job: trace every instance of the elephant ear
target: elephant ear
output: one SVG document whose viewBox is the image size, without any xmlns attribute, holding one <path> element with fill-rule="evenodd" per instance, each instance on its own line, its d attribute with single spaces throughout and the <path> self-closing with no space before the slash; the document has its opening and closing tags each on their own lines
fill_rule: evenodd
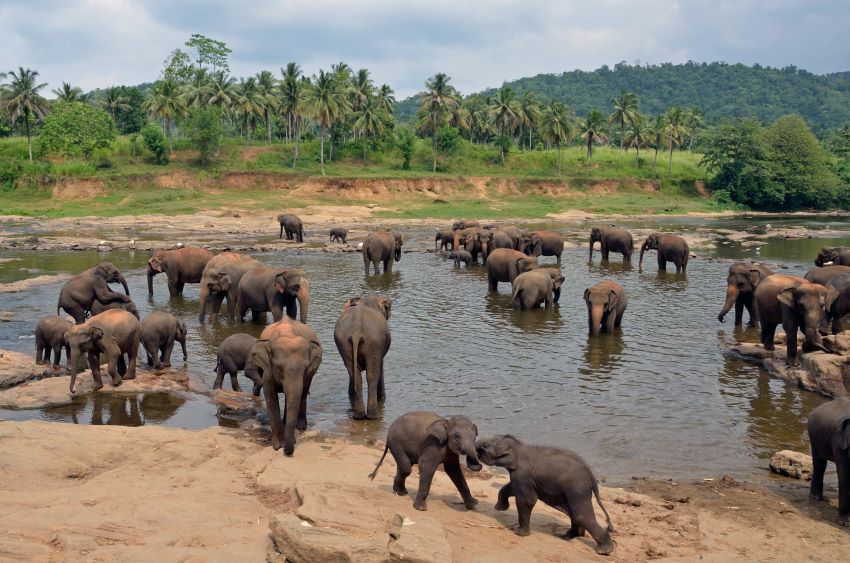
<svg viewBox="0 0 850 563">
<path fill-rule="evenodd" d="M 186 338 L 187 330 L 186 322 L 183 319 L 177 321 L 177 326 L 176 337 L 179 341 Z"/>
<path fill-rule="evenodd" d="M 586 288 L 588 289 L 585 289 L 583 297 L 584 301 L 589 303 L 590 293 L 590 288 Z"/>
<path fill-rule="evenodd" d="M 219 271 L 219 285 L 222 291 L 227 292 L 230 288 L 232 284 L 232 281 L 228 272 L 226 271 Z"/>
<path fill-rule="evenodd" d="M 531 237 L 531 243 L 532 245 L 536 245 L 539 243 L 540 239 L 539 235 L 537 234 L 533 234 Z"/>
<path fill-rule="evenodd" d="M 607 310 L 610 311 L 614 309 L 617 305 L 619 301 L 619 296 L 616 291 L 610 289 L 609 293 L 609 297 L 607 306 Z"/>
<path fill-rule="evenodd" d="M 265 340 L 258 340 L 254 345 L 249 353 L 249 361 L 255 365 L 258 369 L 261 377 L 266 373 L 271 374 L 270 361 L 270 354 L 269 341 Z"/>
<path fill-rule="evenodd" d="M 378 304 L 379 308 L 388 321 L 391 315 L 391 310 L 392 302 L 390 298 L 386 297 L 380 297 L 378 300 Z"/>
<path fill-rule="evenodd" d="M 783 290 L 777 295 L 777 299 L 780 303 L 793 308 L 796 307 L 796 287 L 790 287 Z"/>
<path fill-rule="evenodd" d="M 762 275 L 761 271 L 757 269 L 750 269 L 748 273 L 748 278 L 753 287 L 756 288 L 760 284 Z"/>
<path fill-rule="evenodd" d="M 441 444 L 445 444 L 448 438 L 448 421 L 442 418 L 435 421 L 428 426 L 427 431 L 428 437 L 432 437 L 437 440 Z"/>
<path fill-rule="evenodd" d="M 103 338 L 104 334 L 103 330 L 97 327 L 92 327 L 89 331 L 90 336 L 93 342 L 97 342 Z"/>
</svg>

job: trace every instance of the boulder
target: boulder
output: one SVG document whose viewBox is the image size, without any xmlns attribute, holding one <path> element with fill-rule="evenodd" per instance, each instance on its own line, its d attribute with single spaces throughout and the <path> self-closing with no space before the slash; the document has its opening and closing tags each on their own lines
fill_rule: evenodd
<svg viewBox="0 0 850 563">
<path fill-rule="evenodd" d="M 252 416 L 262 410 L 259 400 L 250 393 L 221 389 L 215 389 L 210 394 L 211 399 L 218 407 L 219 414 L 243 416 Z"/>
<path fill-rule="evenodd" d="M 829 397 L 846 397 L 848 393 L 848 383 L 850 383 L 850 369 L 849 365 L 850 357 L 820 352 L 803 354 L 801 360 L 801 366 L 811 377 L 816 389 L 810 389 Z"/>
<path fill-rule="evenodd" d="M 845 331 L 836 335 L 828 335 L 823 338 L 824 346 L 832 352 L 832 353 L 845 356 L 850 356 L 850 331 Z"/>
<path fill-rule="evenodd" d="M 331 563 L 382 562 L 388 559 L 386 549 L 377 542 L 355 538 L 344 532 L 332 528 L 316 527 L 292 514 L 285 513 L 276 515 L 269 523 L 275 546 L 285 559 L 294 563 L 310 563 L 318 561 Z"/>
<path fill-rule="evenodd" d="M 340 483 L 332 488 L 326 487 L 323 483 L 298 481 L 294 487 L 300 505 L 296 513 L 300 518 L 318 526 L 330 526 L 338 529 L 357 533 L 363 531 L 365 522 L 389 522 L 393 513 L 390 509 L 373 502 L 375 491 L 372 487 Z"/>
<path fill-rule="evenodd" d="M 809 455 L 789 450 L 783 450 L 774 454 L 769 463 L 769 467 L 771 471 L 778 474 L 808 481 L 812 479 L 812 459 Z"/>
<path fill-rule="evenodd" d="M 437 520 L 420 513 L 413 517 L 407 517 L 397 512 L 394 517 L 389 529 L 390 541 L 388 548 L 392 561 L 403 561 L 417 563 L 441 563 L 453 560 L 451 547 L 447 539 L 445 529 Z"/>
<path fill-rule="evenodd" d="M 0 389 L 13 387 L 31 380 L 58 375 L 59 372 L 54 373 L 50 365 L 46 365 L 40 366 L 35 363 L 34 354 L 32 356 L 12 351 L 0 350 Z"/>
</svg>

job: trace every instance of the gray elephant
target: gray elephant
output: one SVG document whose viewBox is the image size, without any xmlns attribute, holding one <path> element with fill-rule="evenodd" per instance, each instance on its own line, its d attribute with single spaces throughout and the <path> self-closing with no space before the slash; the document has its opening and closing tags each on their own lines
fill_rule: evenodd
<svg viewBox="0 0 850 563">
<path fill-rule="evenodd" d="M 64 310 L 79 324 L 84 322 L 88 311 L 95 300 L 105 304 L 118 301 L 124 303 L 130 301 L 129 290 L 126 280 L 111 262 L 103 262 L 97 266 L 73 277 L 66 282 L 60 293 L 57 308 L 57 315 L 60 309 Z M 119 281 L 124 288 L 126 295 L 112 291 L 107 284 Z"/>
<path fill-rule="evenodd" d="M 623 316 L 628 304 L 628 298 L 624 289 L 620 284 L 611 280 L 604 280 L 585 290 L 584 299 L 587 306 L 589 331 L 594 336 L 599 335 L 602 330 L 608 333 L 613 333 L 615 328 L 620 326 Z"/>
<path fill-rule="evenodd" d="M 225 374 L 229 374 L 233 391 L 242 392 L 237 379 L 238 372 L 242 370 L 245 376 L 253 382 L 253 394 L 258 397 L 263 386 L 258 368 L 250 360 L 250 352 L 258 339 L 248 334 L 239 333 L 228 336 L 219 346 L 217 353 L 216 376 L 212 389 L 221 389 Z"/>
<path fill-rule="evenodd" d="M 136 362 L 141 333 L 141 326 L 138 320 L 129 312 L 122 310 L 108 310 L 72 327 L 64 336 L 70 347 L 68 363 L 70 371 L 70 391 L 73 395 L 77 374 L 80 354 L 86 354 L 89 366 L 92 372 L 94 382 L 93 391 L 103 387 L 99 358 L 101 354 L 105 356 L 113 386 L 119 386 L 123 379 L 134 380 L 136 373 Z"/>
<path fill-rule="evenodd" d="M 175 342 L 180 342 L 182 349 L 184 362 L 188 359 L 186 347 L 187 330 L 185 321 L 177 318 L 169 312 L 155 311 L 148 314 L 141 322 L 141 334 L 140 339 L 147 356 L 147 364 L 157 370 L 172 366 L 170 360 Z"/>
<path fill-rule="evenodd" d="M 503 230 L 494 230 L 492 233 L 492 240 L 490 244 L 490 249 L 491 251 L 497 248 L 503 248 L 514 249 L 514 242 L 512 237 L 508 233 Z"/>
<path fill-rule="evenodd" d="M 486 263 L 487 258 L 492 249 L 493 239 L 494 235 L 492 231 L 484 229 L 480 229 L 475 235 L 475 246 L 481 253 L 483 262 Z M 477 263 L 477 258 L 474 252 L 472 253 Z"/>
<path fill-rule="evenodd" d="M 223 300 L 227 299 L 228 312 L 231 319 L 235 318 L 238 285 L 243 275 L 249 270 L 264 266 L 259 262 L 247 256 L 231 252 L 223 252 L 213 257 L 207 264 L 202 275 L 200 291 L 200 306 L 199 321 L 204 322 L 208 304 L 210 309 L 210 320 L 215 320 L 220 310 Z"/>
<path fill-rule="evenodd" d="M 465 416 L 441 417 L 433 412 L 415 411 L 400 416 L 393 422 L 388 431 L 385 449 L 374 471 L 368 477 L 374 479 L 389 449 L 396 463 L 397 469 L 392 490 L 399 495 L 408 495 L 405 482 L 412 471 L 412 465 L 418 465 L 420 474 L 418 490 L 413 507 L 422 511 L 427 510 L 427 498 L 435 472 L 441 463 L 460 494 L 467 509 L 472 509 L 479 503 L 471 494 L 460 467 L 460 456 L 465 455 L 468 468 L 473 471 L 480 471 L 481 467 L 474 444 L 478 434 L 477 427 Z"/>
<path fill-rule="evenodd" d="M 787 348 L 786 363 L 791 366 L 797 362 L 797 330 L 802 330 L 805 336 L 802 348 L 804 353 L 816 350 L 828 351 L 823 345 L 819 329 L 823 317 L 831 307 L 838 294 L 834 288 L 808 282 L 801 277 L 775 274 L 762 281 L 756 289 L 754 297 L 761 330 L 761 340 L 766 350 L 774 350 L 774 330 L 781 323 L 786 334 L 786 342 Z"/>
<path fill-rule="evenodd" d="M 518 250 L 519 248 L 520 242 L 522 235 L 522 231 L 518 227 L 514 226 L 505 226 L 501 227 L 500 231 L 506 234 L 511 238 L 512 244 L 511 248 Z"/>
<path fill-rule="evenodd" d="M 35 329 L 36 357 L 36 365 L 42 365 L 50 362 L 51 351 L 53 355 L 53 369 L 58 370 L 60 366 L 62 348 L 66 349 L 66 360 L 70 355 L 70 346 L 64 336 L 74 324 L 72 319 L 55 315 L 40 318 Z"/>
<path fill-rule="evenodd" d="M 528 271 L 537 267 L 537 259 L 533 257 L 529 257 L 525 253 L 511 249 L 497 249 L 489 254 L 486 266 L 488 277 L 488 287 L 490 291 L 497 291 L 499 282 L 513 283 L 514 279 L 523 272 Z"/>
<path fill-rule="evenodd" d="M 463 231 L 472 228 L 481 227 L 480 222 L 473 220 L 460 220 L 453 223 L 451 227 L 453 234 L 453 248 L 455 249 L 459 248 L 459 246 Z"/>
<path fill-rule="evenodd" d="M 630 232 L 624 229 L 613 226 L 593 227 L 590 234 L 589 255 L 589 260 L 593 260 L 594 243 L 599 242 L 603 261 L 609 261 L 609 252 L 618 252 L 622 254 L 624 263 L 630 263 L 634 248 L 634 243 L 633 238 Z"/>
<path fill-rule="evenodd" d="M 107 310 L 115 309 L 119 309 L 127 311 L 134 315 L 137 319 L 141 320 L 139 312 L 135 303 L 131 300 L 124 302 L 115 301 L 105 304 L 95 300 L 92 304 L 88 312 L 89 312 L 90 316 L 95 316 Z"/>
<path fill-rule="evenodd" d="M 645 251 L 653 249 L 657 250 L 657 261 L 659 270 L 666 270 L 666 263 L 669 261 L 675 265 L 676 273 L 685 273 L 690 255 L 689 246 L 685 239 L 677 235 L 657 233 L 652 233 L 647 238 L 642 245 L 640 250 L 639 267 L 639 271 L 642 271 L 643 257 Z"/>
<path fill-rule="evenodd" d="M 329 242 L 334 242 L 341 243 L 345 244 L 347 242 L 348 230 L 344 228 L 335 227 L 330 229 L 329 236 Z"/>
<path fill-rule="evenodd" d="M 850 274 L 841 274 L 832 278 L 826 285 L 827 288 L 833 288 L 837 291 L 837 296 L 832 303 L 831 307 L 827 309 L 820 328 L 824 335 L 827 331 L 827 327 L 831 324 L 833 334 L 838 334 L 844 331 L 843 319 L 850 311 Z"/>
<path fill-rule="evenodd" d="M 825 247 L 821 249 L 814 262 L 816 266 L 821 267 L 835 265 L 839 265 L 850 266 L 850 248 L 838 246 L 840 247 Z"/>
<path fill-rule="evenodd" d="M 403 240 L 400 234 L 387 231 L 376 231 L 368 235 L 364 240 L 362 250 L 365 272 L 367 276 L 369 273 L 369 265 L 373 264 L 375 274 L 380 274 L 380 268 L 379 264 L 383 262 L 384 273 L 388 273 L 392 272 L 393 263 L 401 260 L 401 248 L 403 244 Z"/>
<path fill-rule="evenodd" d="M 472 262 L 473 264 L 473 257 L 468 251 L 464 250 L 458 250 L 450 252 L 449 256 L 454 262 L 455 266 L 459 267 L 461 263 L 465 264 L 468 268 Z"/>
<path fill-rule="evenodd" d="M 550 447 L 527 445 L 510 435 L 498 435 L 491 438 L 479 440 L 476 444 L 479 460 L 485 464 L 498 466 L 508 470 L 511 481 L 499 490 L 496 510 L 503 511 L 509 509 L 509 497 L 515 497 L 519 523 L 516 533 L 521 536 L 530 536 L 530 515 L 538 499 L 570 517 L 571 525 L 565 536 L 568 540 L 583 536 L 587 530 L 597 543 L 596 552 L 603 555 L 611 554 L 615 547 L 610 535 L 613 529 L 609 514 L 601 501 L 598 483 L 591 470 L 583 459 L 572 451 Z M 593 496 L 607 519 L 607 527 L 603 527 L 597 522 L 592 504 Z"/>
<path fill-rule="evenodd" d="M 523 233 L 521 237 L 518 250 L 536 258 L 542 256 L 555 256 L 559 265 L 561 262 L 561 257 L 564 246 L 564 241 L 561 235 L 553 231 L 540 230 Z"/>
<path fill-rule="evenodd" d="M 181 248 L 155 251 L 148 261 L 147 280 L 149 295 L 153 296 L 153 278 L 160 273 L 166 273 L 168 283 L 169 295 L 173 297 L 182 295 L 185 283 L 200 283 L 202 275 L 207 263 L 214 255 L 211 251 L 195 246 L 187 246 Z"/>
<path fill-rule="evenodd" d="M 835 276 L 842 274 L 850 273 L 850 266 L 838 265 L 830 265 L 832 266 L 818 267 L 809 270 L 803 278 L 810 282 L 825 285 Z"/>
<path fill-rule="evenodd" d="M 735 326 L 741 326 L 744 308 L 749 312 L 749 326 L 755 326 L 758 321 L 757 311 L 753 303 L 754 293 L 760 282 L 775 273 L 766 266 L 758 263 L 737 262 L 731 265 L 728 272 L 727 281 L 726 299 L 724 305 L 717 317 L 720 322 L 724 322 L 724 318 L 734 304 L 735 308 Z"/>
<path fill-rule="evenodd" d="M 316 334 L 305 324 L 287 319 L 266 327 L 259 340 L 253 345 L 248 360 L 256 366 L 262 375 L 262 387 L 272 431 L 272 445 L 275 450 L 283 447 L 285 456 L 293 455 L 295 446 L 295 429 L 304 430 L 307 426 L 307 399 L 313 378 L 321 363 L 322 357 L 322 349 Z M 285 396 L 285 418 L 282 418 L 278 394 L 282 391 Z"/>
<path fill-rule="evenodd" d="M 542 302 L 547 309 L 551 307 L 558 302 L 565 277 L 555 268 L 538 268 L 519 274 L 512 282 L 513 291 L 510 305 L 524 310 L 538 308 Z"/>
<path fill-rule="evenodd" d="M 823 480 L 828 460 L 834 462 L 837 470 L 839 495 L 837 523 L 845 527 L 850 526 L 850 398 L 836 398 L 815 408 L 808 418 L 807 426 L 810 442 L 813 470 L 810 492 L 810 498 L 819 501 L 824 500 L 823 491 Z"/>
<path fill-rule="evenodd" d="M 295 240 L 300 243 L 304 242 L 305 233 L 301 219 L 295 215 L 289 214 L 278 215 L 277 219 L 280 224 L 280 231 L 279 238 L 283 238 L 284 232 L 285 232 L 287 240 Z"/>
<path fill-rule="evenodd" d="M 379 418 L 378 405 L 385 400 L 384 359 L 391 345 L 391 336 L 388 323 L 391 313 L 391 300 L 384 295 L 364 295 L 347 300 L 335 326 L 334 339 L 342 360 L 348 371 L 349 377 L 348 393 L 352 404 L 353 418 L 358 419 L 366 418 L 373 419 Z M 365 369 L 368 388 L 368 398 L 364 407 L 361 373 Z"/>
<path fill-rule="evenodd" d="M 479 255 L 483 254 L 485 249 L 489 255 L 489 247 L 482 246 L 481 240 L 478 236 L 480 232 L 489 234 L 491 232 L 479 227 L 472 227 L 459 232 L 459 244 L 458 248 L 461 246 L 472 255 L 473 262 L 477 263 Z M 485 240 L 489 241 L 489 236 L 485 236 Z M 483 262 L 487 262 L 485 257 Z"/>
<path fill-rule="evenodd" d="M 453 241 L 454 235 L 452 229 L 445 229 L 441 230 L 438 230 L 435 235 L 435 252 L 439 250 L 444 250 L 449 249 L 454 250 L 454 245 Z"/>
<path fill-rule="evenodd" d="M 250 308 L 254 322 L 259 321 L 259 314 L 271 311 L 274 321 L 281 320 L 284 310 L 289 317 L 294 319 L 300 307 L 300 322 L 307 323 L 310 296 L 308 279 L 305 270 L 298 268 L 291 268 L 285 269 L 261 267 L 249 270 L 241 278 L 238 285 L 237 296 L 236 318 L 241 320 Z"/>
</svg>

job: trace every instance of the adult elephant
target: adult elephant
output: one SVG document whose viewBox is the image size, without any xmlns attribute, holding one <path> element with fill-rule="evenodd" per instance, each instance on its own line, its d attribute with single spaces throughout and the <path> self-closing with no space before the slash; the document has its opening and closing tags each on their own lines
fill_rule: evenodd
<svg viewBox="0 0 850 563">
<path fill-rule="evenodd" d="M 823 480 L 828 460 L 835 463 L 838 475 L 838 507 L 837 524 L 844 527 L 850 526 L 850 398 L 836 398 L 817 407 L 808 418 L 807 425 L 813 465 L 812 479 L 810 487 L 810 498 L 817 501 L 823 501 Z"/>
<path fill-rule="evenodd" d="M 401 258 L 401 248 L 403 244 L 403 240 L 400 234 L 387 231 L 376 231 L 368 235 L 364 240 L 362 250 L 365 272 L 368 276 L 370 263 L 374 265 L 374 273 L 379 275 L 380 271 L 379 263 L 383 262 L 384 273 L 388 273 L 392 272 L 393 262 L 399 262 Z"/>
<path fill-rule="evenodd" d="M 497 249 L 490 253 L 486 263 L 486 267 L 488 276 L 488 287 L 490 291 L 497 291 L 499 282 L 513 283 L 517 276 L 524 272 L 537 268 L 537 259 L 529 256 L 522 252 L 511 249 Z"/>
<path fill-rule="evenodd" d="M 199 283 L 207 263 L 214 255 L 211 251 L 195 246 L 188 246 L 176 249 L 155 251 L 148 261 L 147 280 L 149 295 L 153 297 L 153 278 L 160 273 L 166 273 L 168 284 L 169 293 L 172 297 L 182 295 L 185 283 Z"/>
<path fill-rule="evenodd" d="M 491 251 L 497 248 L 505 248 L 514 249 L 514 242 L 512 237 L 508 233 L 503 230 L 497 230 L 492 231 Z"/>
<path fill-rule="evenodd" d="M 850 311 L 850 274 L 841 274 L 832 278 L 825 286 L 835 288 L 838 294 L 832 305 L 827 311 L 820 328 L 822 334 L 826 334 L 830 322 L 833 334 L 838 334 L 844 331 L 843 319 Z"/>
<path fill-rule="evenodd" d="M 838 246 L 840 247 L 824 247 L 821 249 L 814 262 L 816 266 L 821 267 L 826 266 L 839 265 L 850 266 L 850 248 Z"/>
<path fill-rule="evenodd" d="M 838 275 L 850 273 L 850 266 L 838 265 L 830 265 L 832 266 L 818 267 L 809 270 L 804 277 L 809 282 L 825 285 L 833 278 Z"/>
<path fill-rule="evenodd" d="M 305 235 L 302 221 L 298 216 L 290 214 L 283 214 L 278 215 L 277 219 L 280 224 L 280 233 L 279 238 L 283 238 L 284 231 L 286 234 L 286 239 L 291 240 L 295 239 L 298 243 L 304 242 L 304 237 Z"/>
<path fill-rule="evenodd" d="M 728 272 L 727 281 L 726 299 L 722 309 L 717 317 L 720 322 L 724 322 L 725 315 L 729 312 L 733 305 L 735 306 L 735 326 L 742 326 L 743 311 L 745 307 L 749 314 L 749 326 L 756 326 L 758 319 L 757 311 L 753 304 L 754 293 L 759 284 L 768 277 L 774 275 L 773 271 L 763 264 L 757 263 L 738 262 L 731 265 Z"/>
<path fill-rule="evenodd" d="M 223 252 L 210 259 L 205 268 L 201 279 L 199 321 L 204 322 L 208 303 L 210 304 L 210 320 L 215 320 L 220 310 L 223 300 L 227 298 L 228 313 L 231 319 L 235 318 L 238 284 L 242 277 L 247 271 L 255 268 L 262 267 L 261 263 L 247 256 L 231 252 Z"/>
<path fill-rule="evenodd" d="M 240 279 L 237 289 L 236 319 L 242 320 L 246 312 L 250 309 L 254 320 L 259 320 L 259 314 L 271 311 L 274 321 L 281 320 L 284 308 L 288 317 L 295 319 L 298 307 L 300 309 L 300 321 L 306 324 L 310 299 L 308 279 L 305 270 L 298 268 L 281 269 L 277 268 L 259 267 L 247 271 Z"/>
<path fill-rule="evenodd" d="M 547 309 L 551 307 L 560 299 L 561 287 L 566 278 L 555 268 L 537 268 L 520 274 L 512 281 L 513 292 L 510 304 L 523 310 L 538 308 L 542 302 Z"/>
<path fill-rule="evenodd" d="M 349 374 L 349 385 L 348 392 L 355 419 L 375 419 L 379 417 L 377 405 L 385 400 L 384 359 L 391 345 L 391 338 L 388 322 L 391 312 L 391 301 L 386 295 L 363 295 L 348 300 L 335 326 L 334 337 L 337 348 Z M 365 369 L 368 388 L 367 403 L 364 407 L 361 373 Z"/>
<path fill-rule="evenodd" d="M 687 265 L 690 255 L 689 246 L 685 239 L 679 236 L 670 234 L 664 234 L 655 232 L 649 235 L 640 248 L 639 271 L 642 271 L 643 256 L 645 251 L 653 249 L 657 250 L 657 261 L 659 270 L 666 270 L 666 263 L 669 261 L 675 265 L 677 273 L 682 273 L 686 271 Z"/>
<path fill-rule="evenodd" d="M 834 288 L 808 282 L 803 278 L 795 276 L 774 274 L 760 283 L 755 291 L 754 298 L 761 329 L 761 340 L 766 350 L 774 350 L 774 335 L 776 327 L 781 323 L 786 334 L 786 343 L 787 347 L 786 362 L 789 366 L 797 362 L 797 329 L 802 330 L 805 336 L 802 348 L 804 353 L 817 350 L 828 351 L 823 345 L 819 329 L 824 313 L 830 309 L 838 294 Z"/>
<path fill-rule="evenodd" d="M 587 306 L 589 331 L 593 336 L 597 336 L 602 331 L 613 333 L 615 328 L 620 326 L 623 316 L 628 304 L 628 298 L 624 289 L 620 284 L 611 280 L 604 280 L 585 290 L 584 295 L 584 300 Z"/>
<path fill-rule="evenodd" d="M 460 220 L 453 223 L 451 229 L 453 233 L 453 247 L 455 250 L 459 248 L 460 241 L 463 237 L 463 231 L 468 229 L 477 227 L 480 228 L 481 226 L 479 222 L 474 220 Z"/>
<path fill-rule="evenodd" d="M 455 250 L 454 243 L 454 237 L 452 229 L 443 229 L 437 231 L 435 235 L 435 252 L 438 250 L 447 250 L 445 249 Z"/>
<path fill-rule="evenodd" d="M 90 316 L 95 316 L 107 310 L 120 309 L 127 311 L 134 315 L 137 319 L 141 320 L 141 318 L 136 305 L 132 300 L 125 302 L 114 301 L 109 303 L 104 304 L 99 301 L 95 300 L 92 304 L 89 310 Z"/>
<path fill-rule="evenodd" d="M 559 265 L 561 262 L 561 256 L 564 246 L 564 241 L 560 234 L 553 231 L 540 230 L 524 233 L 521 237 L 519 250 L 537 258 L 541 256 L 555 256 Z"/>
<path fill-rule="evenodd" d="M 115 302 L 126 303 L 130 301 L 129 290 L 126 280 L 110 261 L 102 263 L 73 277 L 67 281 L 60 292 L 57 308 L 57 315 L 60 309 L 64 310 L 79 324 L 85 322 L 86 314 L 95 300 L 99 301 L 104 304 Z M 111 290 L 108 283 L 118 282 L 122 284 L 126 294 L 122 294 Z"/>
<path fill-rule="evenodd" d="M 522 231 L 518 227 L 514 226 L 506 226 L 499 229 L 502 233 L 503 232 L 509 236 L 512 242 L 511 248 L 515 249 L 519 249 L 520 240 L 522 235 Z"/>
<path fill-rule="evenodd" d="M 74 393 L 80 353 L 85 354 L 94 379 L 93 390 L 97 390 L 103 387 L 100 368 L 99 355 L 104 355 L 108 365 L 108 373 L 111 377 L 113 386 L 119 386 L 123 379 L 134 379 L 136 372 L 136 362 L 141 333 L 141 324 L 131 313 L 121 310 L 109 310 L 71 328 L 64 336 L 70 348 L 68 363 L 70 371 L 70 392 Z"/>
<path fill-rule="evenodd" d="M 624 263 L 630 263 L 634 248 L 634 243 L 633 238 L 630 232 L 624 229 L 613 226 L 593 227 L 590 234 L 589 253 L 589 260 L 593 259 L 594 243 L 599 242 L 603 261 L 609 261 L 609 252 L 618 252 L 622 254 Z"/>
</svg>

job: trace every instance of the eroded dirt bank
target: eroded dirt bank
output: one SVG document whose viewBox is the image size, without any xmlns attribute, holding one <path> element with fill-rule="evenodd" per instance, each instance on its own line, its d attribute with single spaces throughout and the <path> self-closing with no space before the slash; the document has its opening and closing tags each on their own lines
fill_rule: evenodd
<svg viewBox="0 0 850 563">
<path fill-rule="evenodd" d="M 357 444 L 309 432 L 299 438 L 294 458 L 286 458 L 244 431 L 215 428 L 193 431 L 151 426 L 136 428 L 0 421 L 0 465 L 4 477 L 0 489 L 0 559 L 53 560 L 102 560 L 283 561 L 281 551 L 297 562 L 336 549 L 341 560 L 381 560 L 403 551 L 407 560 L 504 561 L 606 560 L 594 553 L 589 538 L 568 542 L 556 536 L 566 532 L 567 520 L 539 503 L 534 512 L 531 537 L 519 538 L 507 527 L 516 523 L 516 509 L 498 513 L 492 508 L 505 476 L 487 471 L 469 476 L 471 491 L 481 502 L 475 511 L 465 511 L 445 474 L 437 473 L 426 513 L 413 511 L 411 500 L 391 494 L 394 465 L 389 457 L 373 483 L 367 477 L 381 453 L 382 444 Z M 774 493 L 725 478 L 692 484 L 637 480 L 626 490 L 603 487 L 602 495 L 617 530 L 615 560 L 795 560 L 834 561 L 845 559 L 850 543 L 848 532 L 831 524 L 835 511 L 835 491 L 827 491 L 831 503 L 809 504 L 804 483 L 790 482 Z M 398 539 L 387 534 L 397 514 L 403 521 Z"/>
</svg>

